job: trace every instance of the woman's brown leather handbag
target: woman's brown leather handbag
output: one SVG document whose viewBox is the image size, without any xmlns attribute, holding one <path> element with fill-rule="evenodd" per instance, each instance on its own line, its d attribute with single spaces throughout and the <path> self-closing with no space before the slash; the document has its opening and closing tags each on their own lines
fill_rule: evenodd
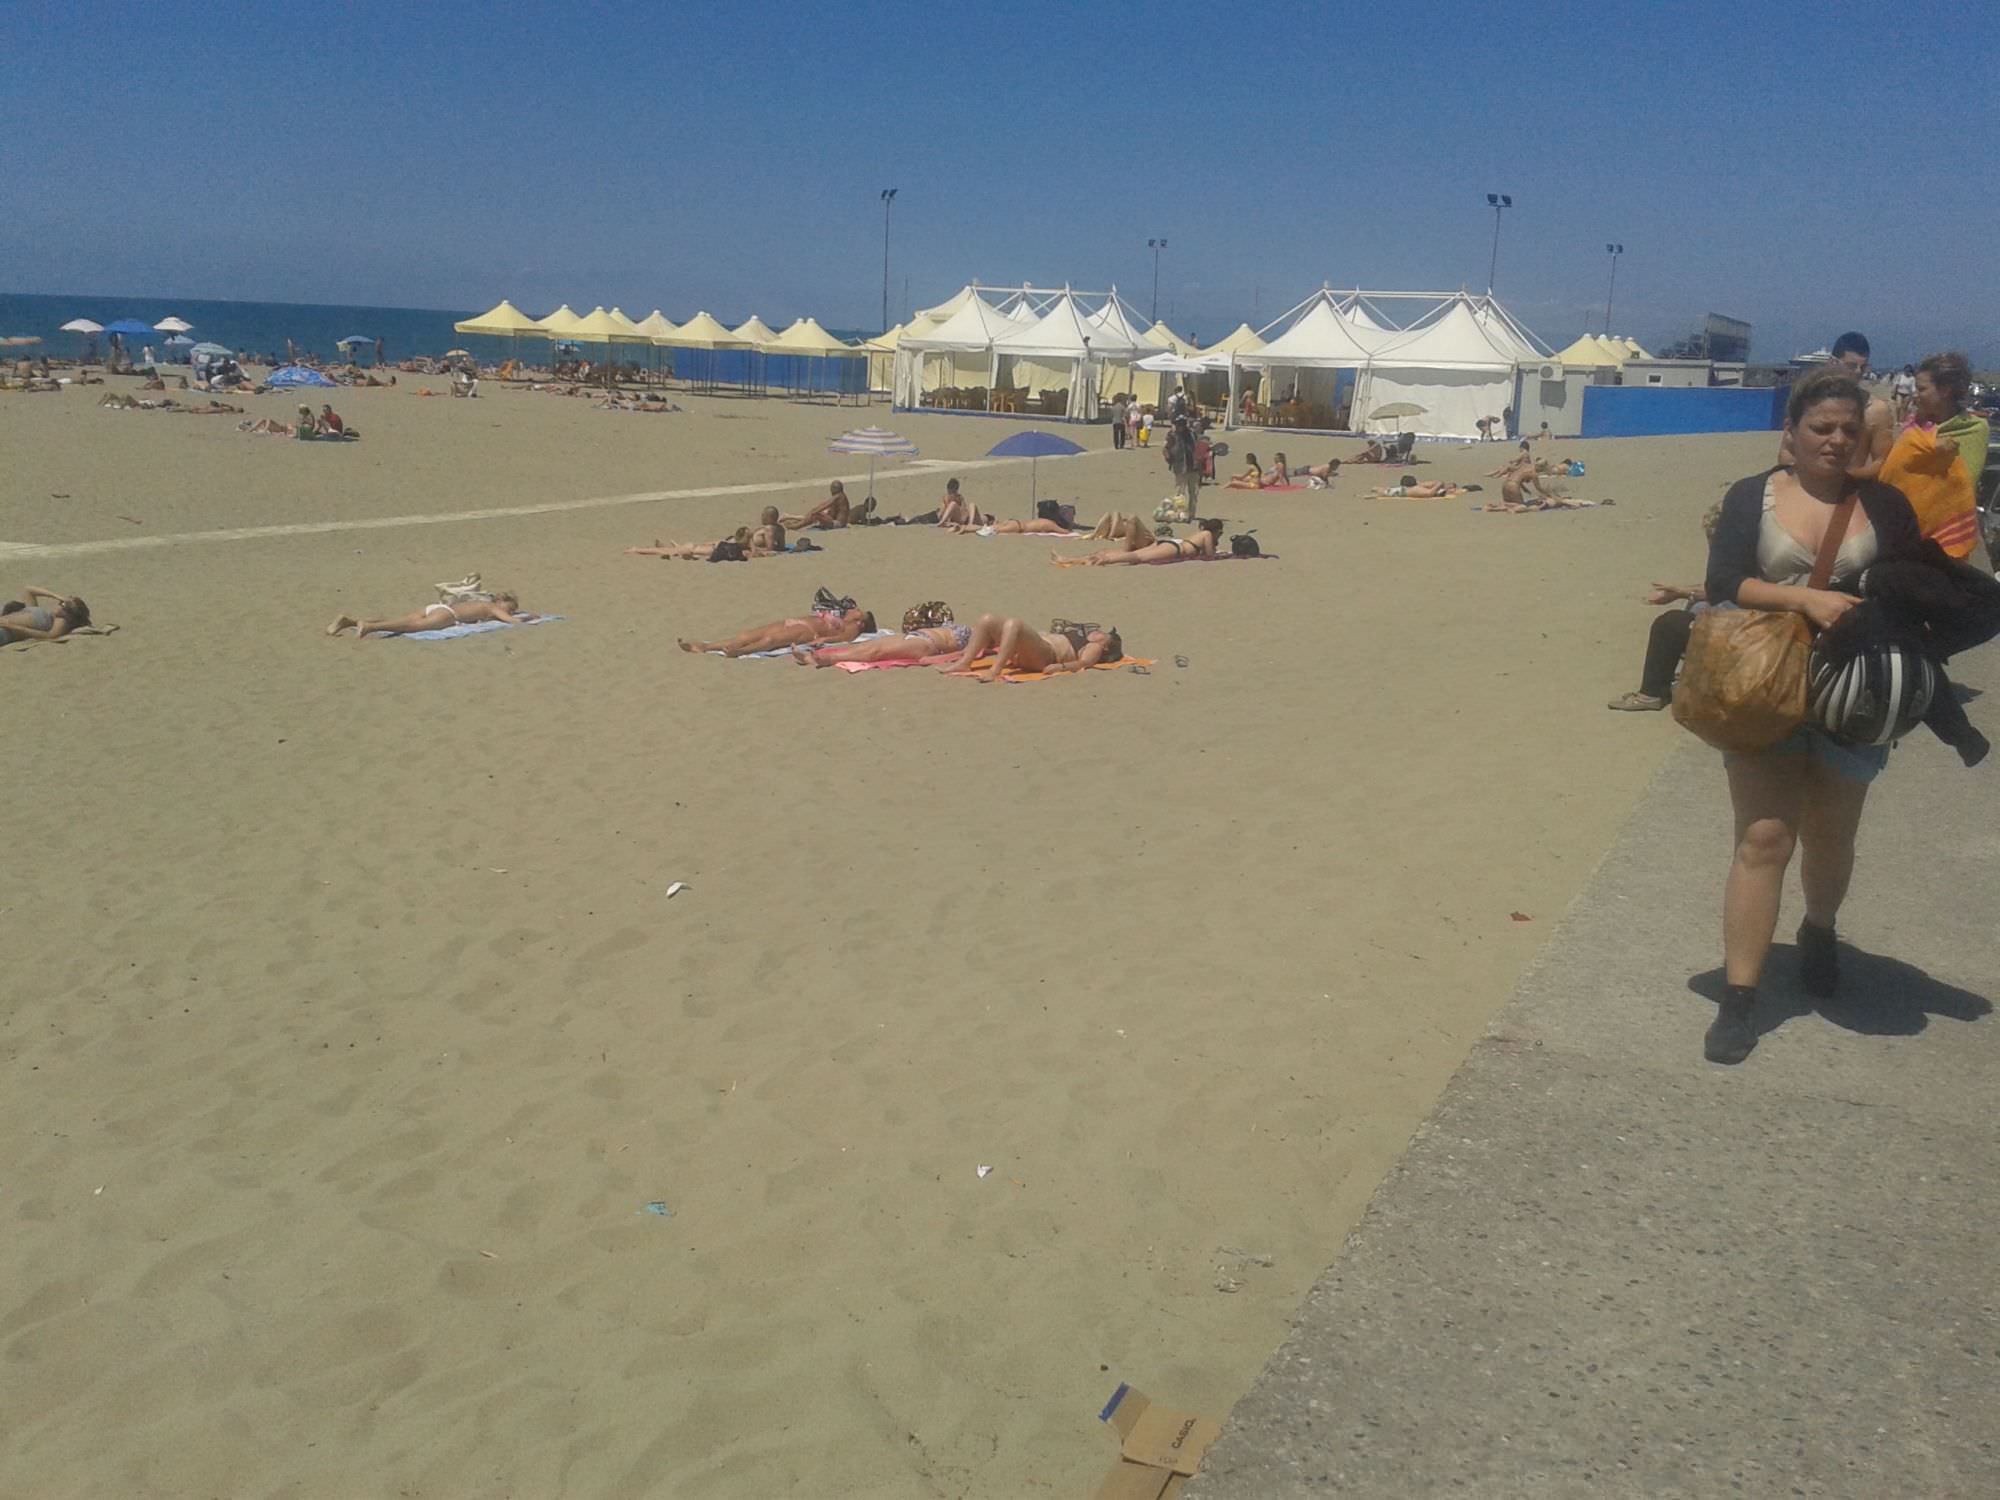
<svg viewBox="0 0 2000 1500">
<path fill-rule="evenodd" d="M 1812 634 L 1806 618 L 1794 612 L 1712 607 L 1700 613 L 1694 624 L 1671 708 L 1675 720 L 1710 745 L 1728 752 L 1748 753 L 1770 748 L 1805 720 Z M 1858 498 L 1852 490 L 1838 503 L 1819 548 L 1807 586 L 1824 590 Z"/>
</svg>

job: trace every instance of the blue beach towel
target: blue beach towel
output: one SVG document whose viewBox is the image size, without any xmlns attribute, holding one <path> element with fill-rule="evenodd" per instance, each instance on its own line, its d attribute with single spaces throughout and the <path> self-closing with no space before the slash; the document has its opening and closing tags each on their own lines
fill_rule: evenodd
<svg viewBox="0 0 2000 1500">
<path fill-rule="evenodd" d="M 439 629 L 405 634 L 396 638 L 411 641 L 439 641 L 492 632 L 515 627 L 500 621 L 487 621 L 474 623 L 463 623 Z M 560 616 L 542 616 L 535 619 L 521 622 L 525 625 L 536 625 L 556 621 L 565 618 Z"/>
</svg>

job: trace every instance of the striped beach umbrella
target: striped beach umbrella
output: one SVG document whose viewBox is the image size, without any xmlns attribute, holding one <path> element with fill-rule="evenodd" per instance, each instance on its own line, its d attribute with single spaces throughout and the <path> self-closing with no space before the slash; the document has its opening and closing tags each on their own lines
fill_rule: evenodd
<svg viewBox="0 0 2000 1500">
<path fill-rule="evenodd" d="M 905 458 L 915 456 L 919 451 L 914 443 L 898 434 L 878 427 L 871 426 L 849 431 L 829 441 L 828 452 L 838 454 L 867 456 L 869 461 L 869 500 L 873 499 L 873 484 L 877 460 L 887 458 Z"/>
</svg>

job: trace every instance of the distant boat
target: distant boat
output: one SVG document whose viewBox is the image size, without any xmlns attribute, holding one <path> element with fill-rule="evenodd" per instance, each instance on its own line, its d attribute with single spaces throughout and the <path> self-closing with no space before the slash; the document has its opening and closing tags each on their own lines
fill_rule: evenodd
<svg viewBox="0 0 2000 1500">
<path fill-rule="evenodd" d="M 1789 363 L 1796 367 L 1808 367 L 1829 364 L 1834 358 L 1829 348 L 1823 347 L 1812 352 L 1794 355 Z"/>
</svg>

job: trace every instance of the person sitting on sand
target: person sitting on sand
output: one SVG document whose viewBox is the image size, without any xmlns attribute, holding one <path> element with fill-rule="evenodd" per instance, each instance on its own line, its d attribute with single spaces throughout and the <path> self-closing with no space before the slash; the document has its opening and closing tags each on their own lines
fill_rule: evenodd
<svg viewBox="0 0 2000 1500">
<path fill-rule="evenodd" d="M 992 518 L 983 513 L 963 495 L 958 478 L 952 478 L 947 480 L 945 493 L 937 509 L 937 525 L 943 527 L 976 526 L 987 524 Z"/>
<path fill-rule="evenodd" d="M 683 651 L 696 654 L 714 652 L 733 658 L 756 653 L 804 645 L 852 642 L 859 636 L 875 634 L 876 624 L 873 614 L 854 607 L 841 612 L 817 611 L 808 617 L 788 619 L 749 629 L 723 640 L 704 642 L 681 639 L 677 643 Z"/>
<path fill-rule="evenodd" d="M 323 404 L 318 420 L 320 434 L 325 437 L 336 438 L 359 438 L 358 429 L 350 428 L 329 404 Z"/>
<path fill-rule="evenodd" d="M 1364 449 L 1347 462 L 1359 464 L 1379 464 L 1387 461 L 1387 449 L 1379 440 L 1370 440 Z"/>
<path fill-rule="evenodd" d="M 1051 559 L 1064 566 L 1164 565 L 1192 560 L 1213 560 L 1217 557 L 1223 522 L 1215 518 L 1202 518 L 1197 523 L 1196 530 L 1187 538 L 1171 538 L 1155 541 L 1143 541 L 1135 534 L 1128 536 L 1124 547 L 1097 552 L 1081 558 L 1064 558 L 1052 552 Z"/>
<path fill-rule="evenodd" d="M 291 433 L 297 440 L 314 440 L 320 436 L 318 424 L 309 405 L 301 404 L 298 408 L 298 420 Z"/>
<path fill-rule="evenodd" d="M 342 614 L 326 627 L 326 635 L 335 636 L 353 628 L 358 640 L 371 635 L 397 636 L 450 628 L 454 625 L 494 622 L 512 625 L 540 619 L 538 614 L 521 610 L 517 596 L 511 592 L 495 592 L 490 601 L 460 600 L 450 603 L 433 603 L 416 612 L 400 617 L 380 619 L 363 619 Z"/>
<path fill-rule="evenodd" d="M 1102 515 L 1089 535 L 1091 539 L 1123 540 L 1134 537 L 1139 537 L 1138 546 L 1151 545 L 1156 539 L 1145 518 L 1139 515 L 1112 511 Z"/>
<path fill-rule="evenodd" d="M 142 384 L 142 389 L 163 391 L 167 389 L 165 381 L 155 369 Z"/>
<path fill-rule="evenodd" d="M 831 481 L 828 498 L 801 516 L 782 516 L 782 522 L 789 530 L 820 529 L 844 529 L 857 514 L 840 480 Z"/>
<path fill-rule="evenodd" d="M 1107 631 L 1095 625 L 1055 620 L 1047 633 L 1036 632 L 1023 619 L 986 614 L 971 628 L 965 645 L 954 663 L 942 669 L 951 675 L 965 675 L 984 682 L 999 682 L 1006 670 L 1047 673 L 1082 671 L 1101 662 L 1114 662 L 1122 658 L 1122 644 L 1115 627 Z M 995 659 L 983 678 L 973 671 L 973 664 L 990 655 Z"/>
<path fill-rule="evenodd" d="M 91 625 L 90 608 L 80 596 L 66 596 L 33 585 L 24 589 L 25 601 L 10 600 L 0 606 L 0 645 L 24 641 L 52 641 L 60 639 L 71 631 Z"/>
<path fill-rule="evenodd" d="M 1281 451 L 1276 454 L 1271 473 L 1264 479 L 1262 488 L 1274 488 L 1290 486 L 1295 482 L 1289 468 L 1286 454 Z"/>
<path fill-rule="evenodd" d="M 1470 490 L 1478 490 L 1480 486 L 1462 486 L 1454 482 L 1438 480 L 1419 482 L 1414 475 L 1402 475 L 1398 484 L 1390 487 L 1378 487 L 1369 492 L 1370 497 L 1383 498 L 1449 498 Z"/>
<path fill-rule="evenodd" d="M 1245 453 L 1246 466 L 1243 472 L 1227 481 L 1226 487 L 1234 489 L 1261 489 L 1264 483 L 1262 470 L 1257 456 L 1253 453 Z"/>
</svg>

